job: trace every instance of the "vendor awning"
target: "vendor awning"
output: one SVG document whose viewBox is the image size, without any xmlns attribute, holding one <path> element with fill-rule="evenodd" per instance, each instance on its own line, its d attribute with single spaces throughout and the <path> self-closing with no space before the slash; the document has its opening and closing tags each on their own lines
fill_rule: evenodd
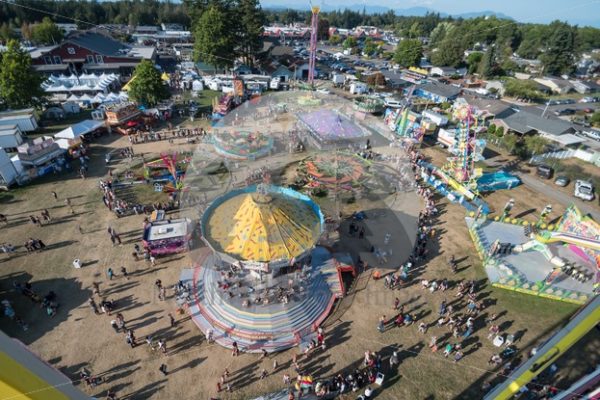
<svg viewBox="0 0 600 400">
<path fill-rule="evenodd" d="M 79 137 L 84 134 L 92 132 L 95 130 L 104 126 L 104 121 L 88 120 L 84 120 L 72 126 L 61 131 L 54 136 L 55 138 L 74 139 Z"/>
</svg>

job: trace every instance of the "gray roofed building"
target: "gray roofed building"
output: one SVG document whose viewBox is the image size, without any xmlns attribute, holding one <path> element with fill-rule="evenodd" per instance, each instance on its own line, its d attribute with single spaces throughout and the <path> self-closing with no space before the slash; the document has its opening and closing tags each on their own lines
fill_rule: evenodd
<svg viewBox="0 0 600 400">
<path fill-rule="evenodd" d="M 99 54 L 106 56 L 125 56 L 130 48 L 122 43 L 107 35 L 93 32 L 78 32 L 67 37 L 66 41 L 87 49 Z"/>
<path fill-rule="evenodd" d="M 402 79 L 402 75 L 398 71 L 394 70 L 382 70 L 380 71 L 376 71 L 381 73 L 385 78 L 387 85 L 388 86 L 395 89 L 398 88 L 404 88 L 413 85 L 413 83 Z"/>
<path fill-rule="evenodd" d="M 456 101 L 463 101 L 475 108 L 477 113 L 484 118 L 492 117 L 498 119 L 505 118 L 517 112 L 512 104 L 489 98 L 474 96 L 469 94 L 465 94 Z"/>
<path fill-rule="evenodd" d="M 542 135 L 559 136 L 564 134 L 573 133 L 576 131 L 570 123 L 559 119 L 549 118 L 545 118 L 525 111 L 521 111 L 504 118 L 495 120 L 499 123 L 503 125 L 508 129 L 522 135 L 537 132 Z"/>
<path fill-rule="evenodd" d="M 423 97 L 438 103 L 451 101 L 456 99 L 461 92 L 461 88 L 451 85 L 444 84 L 440 83 L 432 83 L 426 83 L 417 87 L 414 94 L 419 97 Z"/>
</svg>

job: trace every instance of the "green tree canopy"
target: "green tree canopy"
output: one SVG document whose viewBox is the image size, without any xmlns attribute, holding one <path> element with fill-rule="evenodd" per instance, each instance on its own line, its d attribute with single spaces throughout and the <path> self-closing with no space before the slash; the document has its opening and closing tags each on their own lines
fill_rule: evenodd
<svg viewBox="0 0 600 400">
<path fill-rule="evenodd" d="M 479 72 L 481 76 L 487 78 L 497 75 L 498 69 L 496 61 L 496 57 L 495 46 L 489 46 L 489 47 L 483 56 L 480 65 Z"/>
<path fill-rule="evenodd" d="M 548 140 L 538 135 L 530 136 L 525 137 L 524 142 L 526 150 L 531 154 L 539 154 L 544 152 L 549 145 Z"/>
<path fill-rule="evenodd" d="M 591 117 L 590 119 L 590 123 L 594 126 L 596 127 L 600 127 L 600 111 L 596 111 Z"/>
<path fill-rule="evenodd" d="M 231 28 L 227 13 L 222 9 L 216 5 L 211 5 L 201 16 L 197 22 L 194 33 L 195 40 L 194 49 L 194 57 L 196 61 L 202 61 L 217 68 L 225 68 L 233 66 L 234 48 L 234 41 L 231 32 Z"/>
<path fill-rule="evenodd" d="M 357 39 L 352 36 L 350 36 L 346 38 L 343 43 L 343 48 L 345 49 L 349 49 L 353 48 L 357 46 Z"/>
<path fill-rule="evenodd" d="M 130 98 L 143 105 L 148 106 L 153 106 L 171 96 L 161 77 L 161 73 L 157 70 L 152 62 L 148 60 L 143 60 L 135 69 L 134 77 L 130 84 L 128 93 Z"/>
<path fill-rule="evenodd" d="M 342 42 L 342 38 L 337 34 L 336 34 L 329 36 L 329 43 L 332 45 L 337 45 L 341 43 Z"/>
<path fill-rule="evenodd" d="M 544 96 L 538 89 L 537 83 L 535 81 L 527 80 L 509 79 L 505 84 L 505 89 L 504 93 L 506 96 L 527 99 L 533 100 L 538 99 L 542 99 Z"/>
<path fill-rule="evenodd" d="M 420 41 L 416 39 L 406 39 L 408 40 L 403 40 L 397 45 L 394 57 L 394 61 L 398 64 L 403 67 L 419 66 L 421 59 L 423 55 L 423 49 L 422 45 Z"/>
<path fill-rule="evenodd" d="M 370 56 L 377 53 L 379 49 L 378 45 L 371 39 L 373 38 L 367 38 L 365 41 L 363 49 L 363 53 L 367 55 L 368 56 Z"/>
<path fill-rule="evenodd" d="M 0 26 L 0 43 L 6 43 L 11 39 L 16 39 L 16 35 L 15 35 L 8 23 L 2 23 Z"/>
<path fill-rule="evenodd" d="M 464 53 L 464 49 L 459 41 L 455 40 L 451 38 L 448 38 L 441 42 L 439 46 L 436 51 L 432 53 L 431 57 L 431 61 L 434 65 L 439 66 L 447 66 L 458 67 L 462 62 Z"/>
<path fill-rule="evenodd" d="M 239 0 L 239 5 L 235 10 L 237 15 L 238 29 L 236 40 L 236 44 L 239 51 L 244 60 L 248 65 L 252 65 L 255 57 L 262 48 L 262 36 L 266 19 L 261 7 L 259 0 Z"/>
<path fill-rule="evenodd" d="M 483 53 L 479 52 L 471 52 L 467 58 L 468 70 L 468 74 L 472 74 L 478 71 L 480 63 L 483 57 Z"/>
<path fill-rule="evenodd" d="M 31 32 L 31 37 L 33 41 L 39 44 L 44 45 L 56 44 L 60 43 L 63 37 L 63 33 L 53 21 L 48 17 L 44 17 L 41 23 L 33 25 Z"/>
<path fill-rule="evenodd" d="M 44 96 L 44 92 L 41 87 L 44 80 L 40 75 L 31 68 L 31 58 L 27 52 L 22 49 L 18 41 L 14 40 L 8 40 L 7 49 L 2 55 L 0 62 L 0 103 L 9 108 L 16 109 L 39 105 Z"/>
<path fill-rule="evenodd" d="M 552 33 L 549 39 L 547 48 L 541 58 L 544 65 L 544 70 L 546 74 L 554 75 L 569 74 L 574 70 L 575 35 L 574 29 L 569 25 L 562 22 L 556 21 L 549 25 Z"/>
</svg>

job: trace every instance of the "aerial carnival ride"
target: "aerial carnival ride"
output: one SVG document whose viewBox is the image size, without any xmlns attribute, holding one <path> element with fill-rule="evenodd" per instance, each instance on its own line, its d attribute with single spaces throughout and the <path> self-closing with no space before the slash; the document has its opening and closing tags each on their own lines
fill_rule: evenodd
<svg viewBox="0 0 600 400">
<path fill-rule="evenodd" d="M 424 161 L 418 162 L 422 169 L 422 178 L 437 191 L 452 201 L 462 205 L 470 211 L 477 211 L 485 214 L 489 214 L 489 206 L 479 196 L 476 179 L 481 175 L 481 170 L 475 169 L 475 162 L 478 157 L 476 151 L 482 147 L 477 145 L 475 131 L 476 122 L 470 106 L 465 106 L 455 110 L 454 117 L 458 122 L 455 137 L 454 146 L 449 151 L 454 155 L 449 157 L 447 164 L 440 168 Z"/>
<path fill-rule="evenodd" d="M 590 302 L 572 317 L 566 325 L 552 336 L 539 348 L 534 356 L 529 359 L 519 367 L 513 371 L 504 382 L 492 389 L 484 398 L 484 400 L 507 400 L 518 394 L 522 387 L 527 384 L 551 365 L 571 347 L 596 326 L 600 320 L 600 296 L 595 296 Z"/>
<path fill-rule="evenodd" d="M 318 32 L 318 28 L 320 8 L 319 6 L 315 6 L 310 3 L 311 11 L 311 31 L 309 49 L 309 65 L 308 78 L 306 83 L 296 82 L 296 87 L 302 90 L 306 90 L 310 93 L 298 97 L 297 101 L 300 106 L 317 106 L 322 104 L 322 99 L 318 98 L 314 96 L 315 84 L 314 80 L 315 76 Z"/>
</svg>

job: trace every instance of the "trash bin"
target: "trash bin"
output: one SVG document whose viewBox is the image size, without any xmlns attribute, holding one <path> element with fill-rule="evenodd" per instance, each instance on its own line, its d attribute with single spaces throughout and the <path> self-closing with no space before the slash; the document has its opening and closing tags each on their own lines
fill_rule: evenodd
<svg viewBox="0 0 600 400">
<path fill-rule="evenodd" d="M 82 267 L 82 265 L 80 259 L 75 259 L 73 262 L 73 266 L 78 269 Z"/>
</svg>

